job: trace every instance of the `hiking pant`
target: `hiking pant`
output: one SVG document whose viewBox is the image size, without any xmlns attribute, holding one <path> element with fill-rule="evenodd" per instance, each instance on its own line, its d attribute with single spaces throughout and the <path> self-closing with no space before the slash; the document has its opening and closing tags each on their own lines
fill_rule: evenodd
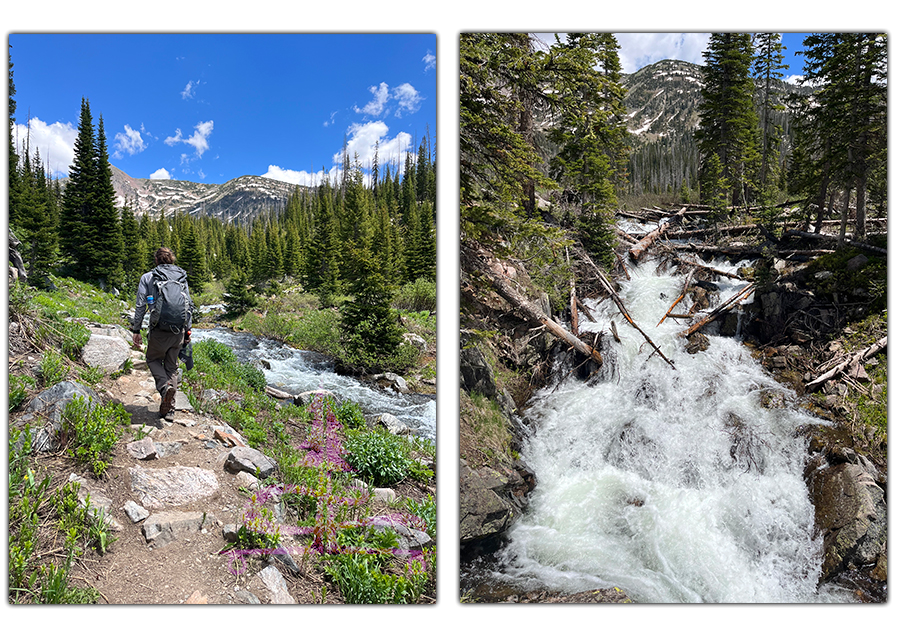
<svg viewBox="0 0 900 644">
<path fill-rule="evenodd" d="M 149 330 L 147 345 L 146 361 L 149 369 L 154 378 L 157 391 L 162 395 L 167 385 L 177 388 L 178 355 L 183 343 L 184 331 L 175 333 L 157 328 Z"/>
</svg>

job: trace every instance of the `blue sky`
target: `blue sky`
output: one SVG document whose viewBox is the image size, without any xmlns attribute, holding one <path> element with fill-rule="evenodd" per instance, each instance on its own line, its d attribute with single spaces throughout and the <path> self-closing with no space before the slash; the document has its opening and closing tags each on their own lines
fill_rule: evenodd
<svg viewBox="0 0 900 644">
<path fill-rule="evenodd" d="M 102 114 L 111 163 L 134 178 L 166 178 L 219 184 L 242 175 L 259 175 L 305 185 L 321 181 L 323 172 L 334 172 L 345 140 L 352 158 L 355 153 L 365 168 L 370 164 L 377 140 L 381 165 L 389 161 L 402 168 L 407 150 L 415 154 L 427 129 L 433 145 L 437 131 L 436 35 L 432 34 L 13 34 L 9 35 L 16 93 L 16 123 L 21 137 L 29 122 L 31 143 L 53 170 L 66 175 L 78 126 L 82 97 L 88 98 L 95 127 Z"/>
<path fill-rule="evenodd" d="M 676 33 L 654 32 L 615 32 L 620 47 L 619 54 L 623 72 L 632 73 L 645 66 L 664 59 L 676 59 L 703 65 L 702 53 L 706 48 L 710 34 L 698 32 Z M 784 72 L 785 81 L 802 74 L 803 57 L 794 55 L 803 49 L 802 42 L 807 33 L 788 32 L 783 34 L 782 42 L 786 46 L 784 62 L 791 67 Z M 540 34 L 546 42 L 552 42 L 553 34 Z"/>
</svg>

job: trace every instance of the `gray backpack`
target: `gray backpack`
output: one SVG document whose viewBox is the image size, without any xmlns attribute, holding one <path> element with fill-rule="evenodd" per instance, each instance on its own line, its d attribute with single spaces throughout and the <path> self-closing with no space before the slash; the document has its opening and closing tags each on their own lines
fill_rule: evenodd
<svg viewBox="0 0 900 644">
<path fill-rule="evenodd" d="M 177 333 L 191 326 L 191 302 L 188 292 L 187 275 L 183 269 L 173 264 L 160 264 L 152 270 L 154 301 L 150 308 L 150 328 L 158 328 Z"/>
</svg>

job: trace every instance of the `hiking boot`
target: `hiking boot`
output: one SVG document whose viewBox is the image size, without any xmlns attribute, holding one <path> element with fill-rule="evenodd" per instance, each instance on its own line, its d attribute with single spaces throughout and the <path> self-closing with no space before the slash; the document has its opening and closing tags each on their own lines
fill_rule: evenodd
<svg viewBox="0 0 900 644">
<path fill-rule="evenodd" d="M 171 409 L 165 414 L 164 419 L 168 422 L 174 422 L 175 418 L 175 412 L 174 407 Z"/>
<path fill-rule="evenodd" d="M 176 391 L 175 386 L 167 385 L 162 393 L 162 400 L 160 404 L 159 413 L 160 417 L 165 417 L 167 418 L 170 413 L 174 416 L 174 403 Z"/>
</svg>

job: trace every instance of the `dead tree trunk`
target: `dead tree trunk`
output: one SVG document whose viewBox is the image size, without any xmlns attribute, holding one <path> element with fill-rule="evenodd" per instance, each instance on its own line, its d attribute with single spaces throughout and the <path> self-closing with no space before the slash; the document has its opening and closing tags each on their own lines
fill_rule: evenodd
<svg viewBox="0 0 900 644">
<path fill-rule="evenodd" d="M 729 310 L 739 302 L 747 297 L 755 289 L 755 285 L 749 284 L 727 301 L 719 306 L 703 319 L 692 325 L 680 334 L 684 337 L 689 336 L 707 324 L 715 320 L 723 313 Z"/>
<path fill-rule="evenodd" d="M 553 334 L 596 363 L 602 366 L 602 356 L 592 347 L 581 340 L 552 319 L 532 303 L 519 294 L 507 278 L 492 270 L 485 262 L 477 261 L 478 267 L 490 280 L 497 293 L 534 323 L 543 325 Z"/>
<path fill-rule="evenodd" d="M 675 367 L 674 363 L 666 357 L 652 340 L 633 320 L 615 290 L 601 270 L 597 267 L 587 254 L 582 249 L 576 248 L 576 252 L 580 258 L 594 270 L 601 285 L 614 302 L 626 321 L 640 333 L 662 359 L 674 369 Z"/>
<path fill-rule="evenodd" d="M 816 389 L 825 382 L 837 376 L 854 364 L 858 364 L 864 362 L 882 350 L 886 349 L 887 345 L 887 335 L 873 344 L 866 348 L 852 354 L 846 358 L 837 365 L 811 382 L 807 383 L 806 388 L 807 391 L 812 391 Z"/>
<path fill-rule="evenodd" d="M 632 258 L 637 262 L 641 255 L 652 245 L 654 241 L 670 227 L 671 219 L 657 227 L 657 229 L 647 234 L 639 243 L 634 245 L 629 251 Z M 674 217 L 681 217 L 687 209 L 682 207 Z"/>
</svg>

